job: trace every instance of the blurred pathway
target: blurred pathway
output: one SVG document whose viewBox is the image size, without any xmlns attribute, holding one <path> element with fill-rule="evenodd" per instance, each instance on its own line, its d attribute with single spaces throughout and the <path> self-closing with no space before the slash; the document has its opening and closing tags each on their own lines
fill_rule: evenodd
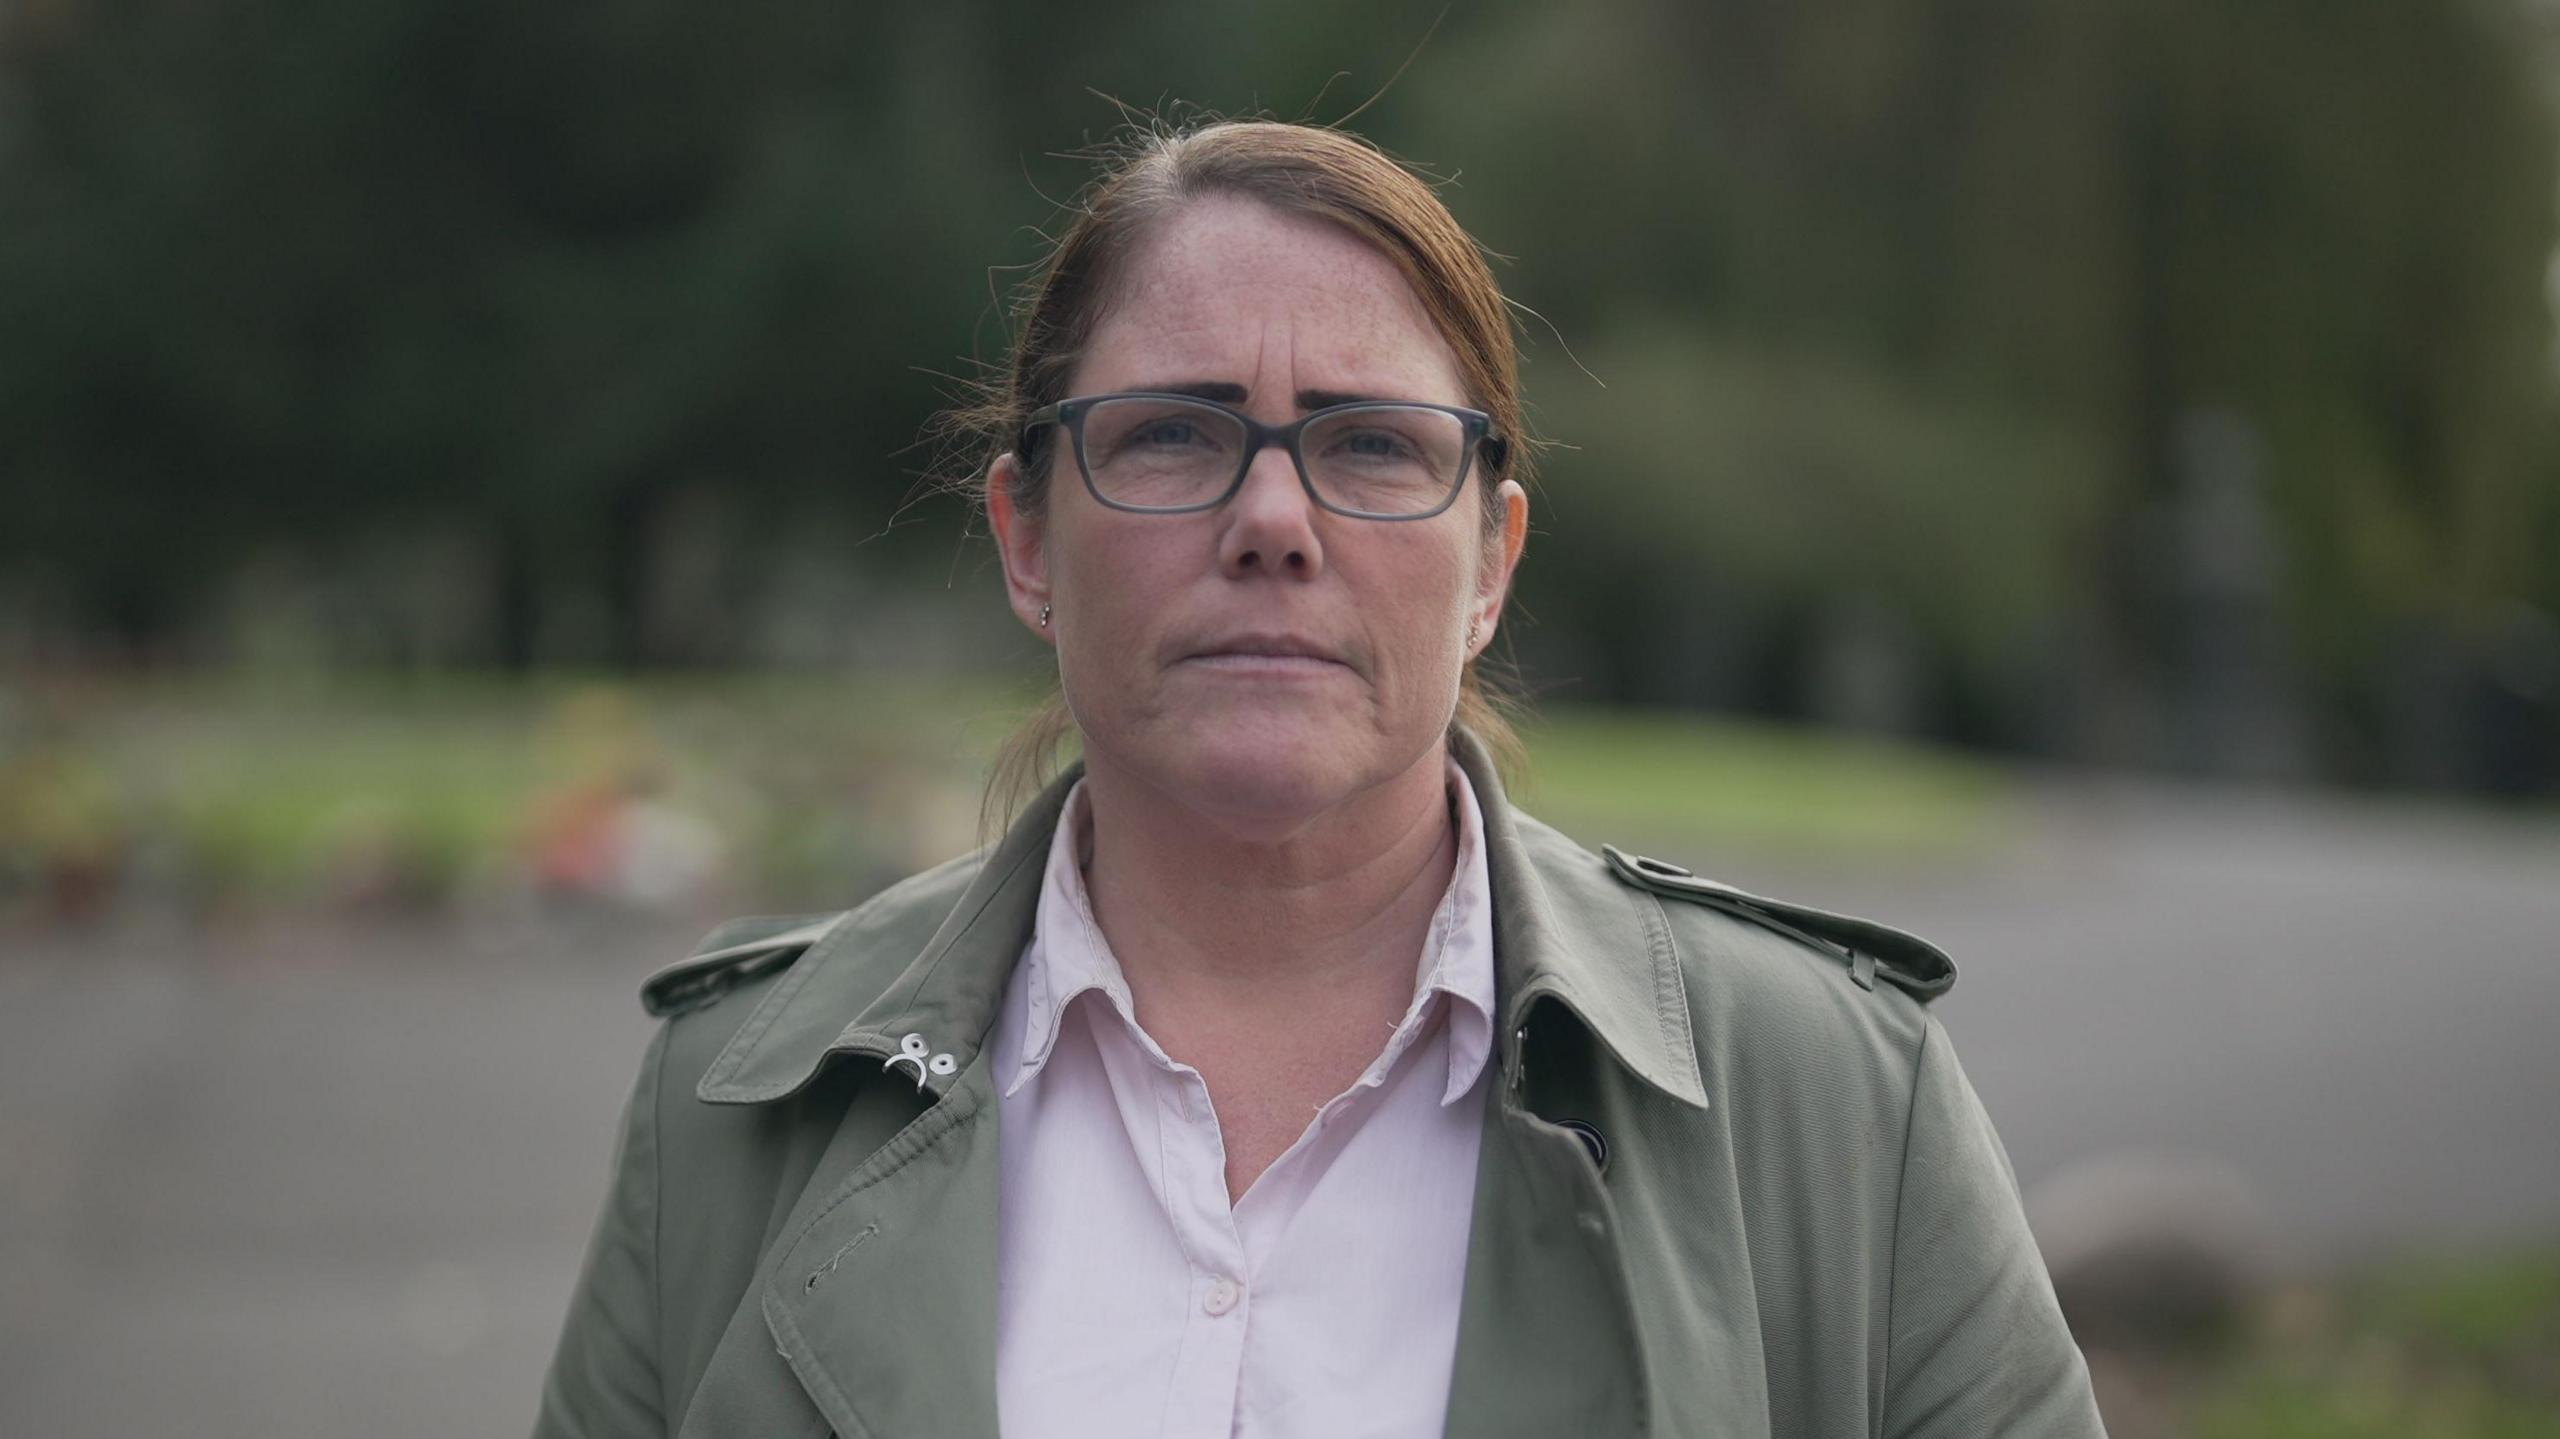
<svg viewBox="0 0 2560 1439">
<path fill-rule="evenodd" d="M 319 930 L 183 940 L 0 937 L 0 1435 L 432 1436 L 523 1434 L 609 1156 L 612 1123 L 647 1034 L 632 986 L 696 937 L 688 923 L 471 941 L 447 935 Z M 2023 845 L 1933 872 L 1853 875 L 1656 848 L 1731 881 L 1866 913 L 1928 934 L 1955 953 L 1965 975 L 1942 1011 L 2030 1189 L 2068 1165 L 2128 1150 L 2204 1156 L 2251 1184 L 2286 1260 L 2316 1263 L 2380 1244 L 2499 1241 L 2560 1233 L 2560 1150 L 2549 1119 L 2560 1081 L 2560 833 L 2554 826 L 2131 788 L 2055 788 L 2038 800 Z"/>
<path fill-rule="evenodd" d="M 1957 957 L 1961 980 L 1939 1009 L 2010 1150 L 2032 1205 L 2041 1181 L 2067 1166 L 2125 1154 L 2193 1157 L 2223 1167 L 2249 1187 L 2275 1263 L 2327 1265 L 2385 1248 L 2493 1246 L 2560 1237 L 2560 970 L 2560 823 L 2134 787 L 2049 789 L 2022 845 L 1987 868 L 1929 879 L 1832 877 L 1818 892 L 1932 937 Z"/>
</svg>

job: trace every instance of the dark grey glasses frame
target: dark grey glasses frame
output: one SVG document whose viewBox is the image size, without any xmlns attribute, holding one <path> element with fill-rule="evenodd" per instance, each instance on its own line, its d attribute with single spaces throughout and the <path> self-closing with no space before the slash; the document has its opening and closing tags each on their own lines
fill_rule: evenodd
<svg viewBox="0 0 2560 1439">
<path fill-rule="evenodd" d="M 1106 507 L 1132 513 L 1157 514 L 1195 513 L 1217 508 L 1234 498 L 1262 449 L 1278 444 L 1286 451 L 1309 498 L 1322 510 L 1348 517 L 1384 521 L 1421 520 L 1443 513 L 1465 489 L 1480 449 L 1490 471 L 1499 472 L 1507 457 L 1507 442 L 1493 431 L 1490 415 L 1474 409 L 1415 401 L 1362 400 L 1318 409 L 1287 425 L 1267 426 L 1230 406 L 1196 396 L 1167 392 L 1136 391 L 1106 393 L 1063 400 L 1038 409 L 1026 419 L 1017 437 L 1016 456 L 1030 464 L 1032 431 L 1052 423 L 1068 431 L 1077 470 L 1093 498 Z M 1213 499 L 1183 506 L 1163 507 L 1126 504 L 1102 495 L 1085 460 L 1084 421 L 1091 408 L 1106 401 L 1162 400 L 1197 406 L 1229 416 L 1240 425 L 1246 438 L 1237 468 L 1228 485 Z M 1350 508 L 1329 502 L 1313 485 L 1300 445 L 1305 429 L 1316 422 L 1353 412 L 1384 409 L 1438 411 L 1460 420 L 1465 438 L 1459 471 L 1447 494 L 1427 511 L 1384 513 Z"/>
</svg>

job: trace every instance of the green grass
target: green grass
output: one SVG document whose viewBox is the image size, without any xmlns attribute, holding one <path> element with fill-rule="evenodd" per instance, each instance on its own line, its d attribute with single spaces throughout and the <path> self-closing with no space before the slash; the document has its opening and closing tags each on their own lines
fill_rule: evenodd
<svg viewBox="0 0 2560 1439">
<path fill-rule="evenodd" d="M 2407 1265 L 2376 1276 L 2358 1293 L 2356 1308 L 2364 1322 L 2400 1333 L 2431 1352 L 2490 1363 L 2527 1350 L 2539 1350 L 2560 1370 L 2560 1249 L 2541 1253 L 2448 1263 Z"/>
<path fill-rule="evenodd" d="M 940 807 L 939 794 L 968 785 L 1022 702 L 1002 687 L 783 677 L 623 679 L 555 674 L 531 678 L 346 676 L 280 685 L 205 678 L 10 696 L 0 764 L 0 886 L 43 887 L 46 875 L 101 851 L 193 903 L 296 903 L 348 889 L 358 871 L 385 872 L 392 889 L 417 902 L 440 903 L 473 874 L 521 857 L 544 814 L 583 787 L 639 788 L 710 821 L 729 842 L 742 898 L 842 882 L 845 867 L 867 874 L 906 861 L 882 835 Z"/>
<path fill-rule="evenodd" d="M 1698 853 L 1741 849 L 1822 854 L 1942 854 L 1976 849 L 1998 840 L 2010 819 L 2016 786 L 1997 765 L 1944 752 L 1875 740 L 1693 716 L 1565 709 L 1546 715 L 1523 733 L 1533 757 L 1529 776 L 1516 797 L 1524 806 L 1582 838 L 1692 845 Z"/>
<path fill-rule="evenodd" d="M 0 877 L 34 885 L 63 854 L 150 856 L 162 879 L 202 902 L 302 903 L 349 887 L 348 874 L 388 868 L 403 894 L 434 904 L 494 864 L 520 857 L 547 810 L 584 787 L 636 786 L 710 822 L 726 838 L 741 900 L 786 899 L 922 866 L 976 842 L 978 785 L 997 744 L 1036 696 L 1018 684 L 881 677 L 760 675 L 647 678 L 549 674 L 528 678 L 353 675 L 275 684 L 217 677 L 10 696 L 9 748 L 0 751 Z M 1704 850 L 1942 853 L 1995 838 L 2009 786 L 1993 766 L 1913 748 L 1690 717 L 1567 710 L 1545 717 L 1526 734 L 1534 760 L 1519 800 L 1578 836 L 1695 855 Z"/>
<path fill-rule="evenodd" d="M 2294 1323 L 2268 1326 L 2204 1385 L 2194 1430 L 2203 1439 L 2388 1439 L 2412 1434 L 2438 1439 L 2552 1439 L 2560 1434 L 2560 1250 L 2546 1249 L 2491 1257 L 2405 1261 L 2342 1281 Z"/>
</svg>

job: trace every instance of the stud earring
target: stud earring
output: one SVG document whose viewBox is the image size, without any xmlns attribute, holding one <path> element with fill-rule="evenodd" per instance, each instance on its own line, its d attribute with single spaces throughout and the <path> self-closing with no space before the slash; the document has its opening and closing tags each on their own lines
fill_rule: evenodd
<svg viewBox="0 0 2560 1439">
<path fill-rule="evenodd" d="M 1045 629 L 1049 627 L 1052 610 L 1050 604 L 1043 604 L 1040 609 L 1038 617 L 1038 623 L 1041 628 Z"/>
<path fill-rule="evenodd" d="M 1480 617 L 1471 620 L 1466 642 L 1467 649 L 1473 650 L 1481 630 L 1482 622 Z"/>
</svg>

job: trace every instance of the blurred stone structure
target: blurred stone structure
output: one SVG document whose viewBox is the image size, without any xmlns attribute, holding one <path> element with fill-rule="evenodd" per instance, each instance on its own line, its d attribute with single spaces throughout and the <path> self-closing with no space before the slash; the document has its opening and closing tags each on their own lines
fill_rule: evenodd
<svg viewBox="0 0 2560 1439">
<path fill-rule="evenodd" d="M 2251 419 L 2231 409 L 2196 406 L 2178 416 L 2172 449 L 2175 487 L 2165 519 L 2157 578 L 2167 641 L 2168 761 L 2175 770 L 2224 778 L 2290 781 L 2307 775 L 2311 759 L 2285 657 L 2289 651 L 2279 610 L 2284 584 L 2280 535 L 2266 497 L 2266 447 Z"/>
</svg>

